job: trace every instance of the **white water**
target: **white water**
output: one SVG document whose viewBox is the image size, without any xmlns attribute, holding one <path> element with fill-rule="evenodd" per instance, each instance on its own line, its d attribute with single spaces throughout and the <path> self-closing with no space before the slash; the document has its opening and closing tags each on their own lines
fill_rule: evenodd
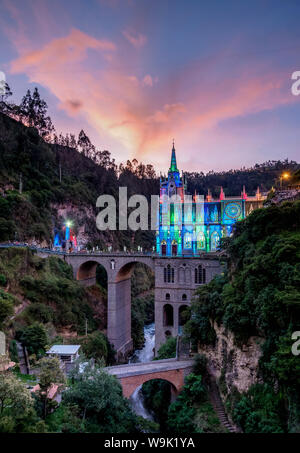
<svg viewBox="0 0 300 453">
<path fill-rule="evenodd" d="M 144 327 L 144 331 L 145 341 L 144 347 L 140 350 L 136 350 L 129 362 L 132 363 L 143 362 L 147 362 L 151 361 L 154 355 L 153 351 L 155 344 L 155 325 L 154 323 Z M 141 385 L 135 391 L 131 397 L 130 400 L 133 409 L 136 414 L 145 418 L 149 420 L 153 420 L 152 416 L 144 406 L 143 397 L 141 391 Z"/>
</svg>

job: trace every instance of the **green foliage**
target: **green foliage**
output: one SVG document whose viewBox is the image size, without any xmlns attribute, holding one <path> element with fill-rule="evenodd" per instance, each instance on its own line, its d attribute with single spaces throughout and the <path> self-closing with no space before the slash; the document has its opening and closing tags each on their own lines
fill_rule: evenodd
<svg viewBox="0 0 300 453">
<path fill-rule="evenodd" d="M 39 396 L 42 402 L 43 406 L 43 418 L 46 418 L 47 414 L 48 393 L 53 383 L 54 384 L 58 384 L 63 385 L 65 382 L 65 377 L 62 371 L 60 366 L 60 362 L 58 358 L 54 358 L 44 357 L 38 363 L 40 371 L 39 378 L 39 385 L 40 389 L 39 392 Z"/>
<path fill-rule="evenodd" d="M 107 338 L 103 333 L 99 331 L 95 331 L 87 336 L 81 343 L 82 347 L 82 351 L 87 358 L 88 359 L 94 359 L 99 362 L 103 359 L 106 364 L 110 364 L 114 362 L 115 351 L 114 351 Z"/>
<path fill-rule="evenodd" d="M 4 322 L 8 319 L 8 317 L 12 316 L 14 312 L 13 305 L 14 307 L 14 298 L 11 294 L 7 293 L 0 289 L 0 327 L 3 326 Z"/>
<path fill-rule="evenodd" d="M 200 433 L 222 433 L 225 431 L 223 426 L 221 424 L 219 418 L 214 409 L 210 401 L 205 401 L 200 404 L 196 404 L 196 412 L 194 420 L 195 432 Z"/>
<path fill-rule="evenodd" d="M 285 428 L 284 420 L 286 415 L 285 411 L 283 398 L 280 394 L 276 394 L 272 388 L 266 384 L 258 384 L 251 387 L 245 395 L 244 394 L 236 406 L 233 413 L 234 419 L 243 429 L 244 433 L 277 433 L 284 432 Z"/>
<path fill-rule="evenodd" d="M 175 402 L 170 405 L 168 412 L 168 418 L 167 422 L 168 428 L 168 432 L 184 434 L 185 433 L 191 433 L 195 431 L 195 426 L 193 420 L 196 414 L 196 411 L 194 407 L 189 405 L 188 401 L 186 401 L 182 395 L 179 395 Z"/>
<path fill-rule="evenodd" d="M 177 339 L 174 337 L 169 337 L 164 344 L 161 345 L 157 353 L 156 360 L 160 360 L 165 359 L 176 357 L 176 349 Z"/>
<path fill-rule="evenodd" d="M 7 283 L 7 279 L 5 275 L 1 274 L 0 275 L 0 286 L 6 286 Z"/>
<path fill-rule="evenodd" d="M 5 433 L 18 433 L 25 432 L 30 433 L 46 432 L 46 426 L 38 416 L 33 406 L 34 402 L 30 390 L 27 389 L 25 384 L 18 379 L 13 373 L 0 373 L 0 432 Z"/>
<path fill-rule="evenodd" d="M 85 432 L 110 433 L 117 433 L 136 432 L 138 423 L 136 416 L 133 414 L 127 400 L 122 397 L 122 389 L 116 378 L 108 374 L 101 368 L 97 366 L 93 366 L 90 362 L 84 366 L 84 372 L 79 361 L 72 375 L 73 384 L 64 392 L 63 397 L 62 407 L 77 407 L 78 411 L 76 415 L 82 422 L 82 430 Z M 60 425 L 56 429 L 60 431 Z"/>
<path fill-rule="evenodd" d="M 36 322 L 31 325 L 23 329 L 16 332 L 16 338 L 26 347 L 29 354 L 43 355 L 45 352 L 45 348 L 48 343 L 48 338 L 47 333 L 45 327 L 40 323 Z"/>
<path fill-rule="evenodd" d="M 181 433 L 188 433 L 195 432 L 196 427 L 194 419 L 197 413 L 195 403 L 200 403 L 205 402 L 207 398 L 206 389 L 202 381 L 202 376 L 192 373 L 187 376 L 183 390 L 174 402 L 170 406 L 168 412 L 167 428 L 168 432 Z"/>
<path fill-rule="evenodd" d="M 207 358 L 205 355 L 201 354 L 197 354 L 194 358 L 193 373 L 197 375 L 200 375 L 205 376 L 207 373 Z"/>
<path fill-rule="evenodd" d="M 62 260 L 55 257 L 50 257 L 46 259 L 39 258 L 31 250 L 20 248 L 0 249 L 0 272 L 4 271 L 11 291 L 18 295 L 22 294 L 24 298 L 31 302 L 22 313 L 16 316 L 16 321 L 20 326 L 32 324 L 33 322 L 48 323 L 52 323 L 56 328 L 65 327 L 75 330 L 80 334 L 84 334 L 85 330 L 85 323 L 87 318 L 89 329 L 94 330 L 97 328 L 97 323 L 94 318 L 93 310 L 89 300 L 88 292 L 76 281 L 73 278 L 72 268 Z"/>
<path fill-rule="evenodd" d="M 291 338 L 292 332 L 299 330 L 300 304 L 299 288 L 300 276 L 300 236 L 299 232 L 300 222 L 300 202 L 286 203 L 255 211 L 242 222 L 237 223 L 234 236 L 226 242 L 228 258 L 227 269 L 223 275 L 217 277 L 208 284 L 198 289 L 192 307 L 192 315 L 185 328 L 185 332 L 195 341 L 204 344 L 215 342 L 215 332 L 212 326 L 212 320 L 223 325 L 235 334 L 236 342 L 241 345 L 252 335 L 257 335 L 266 339 L 262 347 L 263 354 L 258 365 L 264 381 L 272 386 L 278 385 L 286 405 L 292 394 L 300 394 L 299 365 L 297 357 L 292 354 L 291 349 L 293 342 Z M 251 423 L 248 419 L 249 430 L 263 430 L 263 423 L 256 412 Z M 286 424 L 294 425 L 300 422 L 297 415 L 291 421 L 289 412 L 286 416 Z M 278 426 L 264 418 L 267 430 L 277 430 Z M 259 413 L 261 391 L 253 400 Z M 294 413 L 300 413 L 299 401 L 294 403 L 299 407 Z"/>
</svg>

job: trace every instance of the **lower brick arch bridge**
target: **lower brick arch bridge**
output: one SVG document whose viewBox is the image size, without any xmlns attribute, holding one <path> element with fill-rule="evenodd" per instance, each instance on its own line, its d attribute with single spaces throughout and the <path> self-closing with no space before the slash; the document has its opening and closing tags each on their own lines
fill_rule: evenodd
<svg viewBox="0 0 300 453">
<path fill-rule="evenodd" d="M 158 379 L 162 379 L 167 381 L 171 384 L 172 396 L 175 397 L 179 394 L 184 385 L 185 377 L 192 372 L 193 360 L 187 360 L 167 359 L 165 360 L 161 360 L 144 363 L 136 363 L 109 367 L 105 368 L 108 373 L 117 377 L 122 387 L 124 397 L 129 399 L 133 394 L 136 389 L 149 380 Z"/>
<path fill-rule="evenodd" d="M 96 283 L 96 269 L 99 264 L 105 269 L 107 276 L 107 334 L 109 341 L 113 344 L 119 359 L 125 358 L 132 350 L 133 345 L 131 335 L 131 277 L 135 264 L 141 263 L 147 266 L 153 271 L 155 278 L 155 288 L 154 292 L 155 306 L 155 352 L 170 334 L 175 337 L 180 333 L 183 323 L 181 316 L 183 309 L 190 304 L 195 289 L 201 285 L 210 281 L 214 276 L 222 271 L 217 253 L 204 253 L 198 256 L 179 257 L 159 256 L 155 254 L 129 253 L 78 253 L 70 254 L 56 253 L 59 257 L 72 266 L 74 276 L 83 286 L 90 286 Z M 38 256 L 46 257 L 55 253 L 39 249 Z"/>
</svg>

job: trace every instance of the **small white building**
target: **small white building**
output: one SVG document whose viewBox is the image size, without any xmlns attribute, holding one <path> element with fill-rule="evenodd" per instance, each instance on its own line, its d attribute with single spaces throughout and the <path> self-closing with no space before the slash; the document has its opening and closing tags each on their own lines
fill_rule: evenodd
<svg viewBox="0 0 300 453">
<path fill-rule="evenodd" d="M 53 345 L 46 353 L 51 357 L 58 357 L 60 361 L 64 363 L 65 364 L 74 362 L 79 356 L 79 350 L 81 346 L 79 345 Z"/>
</svg>

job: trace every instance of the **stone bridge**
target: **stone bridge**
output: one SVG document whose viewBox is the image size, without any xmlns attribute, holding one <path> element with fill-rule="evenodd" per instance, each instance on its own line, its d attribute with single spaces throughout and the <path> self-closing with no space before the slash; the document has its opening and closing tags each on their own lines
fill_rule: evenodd
<svg viewBox="0 0 300 453">
<path fill-rule="evenodd" d="M 135 264 L 141 263 L 147 266 L 153 271 L 155 279 L 155 289 L 154 293 L 155 303 L 155 351 L 157 351 L 160 345 L 165 342 L 166 338 L 171 335 L 175 337 L 180 334 L 184 321 L 183 313 L 185 308 L 190 305 L 195 289 L 203 284 L 208 283 L 214 276 L 222 271 L 217 253 L 204 253 L 196 257 L 175 257 L 159 256 L 155 254 L 129 253 L 122 252 L 108 253 L 101 252 L 95 253 L 73 253 L 69 254 L 59 253 L 43 250 L 38 250 L 38 255 L 45 258 L 52 255 L 56 255 L 72 266 L 74 276 L 83 286 L 90 286 L 96 283 L 96 269 L 99 264 L 105 269 L 107 276 L 107 334 L 109 341 L 113 344 L 119 359 L 125 358 L 132 350 L 131 327 L 131 277 Z"/>
<path fill-rule="evenodd" d="M 141 363 L 137 363 L 108 367 L 106 369 L 108 373 L 117 377 L 122 386 L 124 398 L 130 398 L 136 389 L 149 380 L 158 379 L 162 379 L 168 381 L 172 387 L 172 393 L 174 397 L 182 390 L 186 376 L 191 373 L 193 365 L 193 360 L 186 360 L 166 359 L 156 361 Z"/>
</svg>

